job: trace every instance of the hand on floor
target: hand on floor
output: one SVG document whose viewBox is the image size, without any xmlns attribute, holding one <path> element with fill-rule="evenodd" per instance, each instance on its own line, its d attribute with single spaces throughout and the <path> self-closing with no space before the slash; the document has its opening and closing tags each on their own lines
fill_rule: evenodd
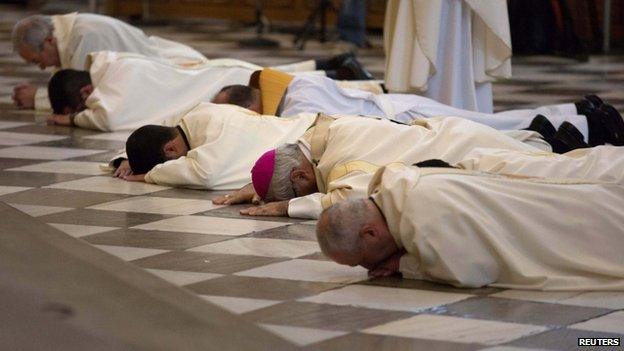
<svg viewBox="0 0 624 351">
<path fill-rule="evenodd" d="M 132 171 L 128 160 L 123 160 L 114 172 L 112 177 L 115 177 L 125 179 L 125 177 L 132 175 Z"/>
<path fill-rule="evenodd" d="M 288 200 L 284 200 L 286 201 L 272 202 L 264 205 L 253 207 L 247 208 L 240 211 L 240 214 L 244 215 L 255 216 L 279 216 L 288 217 Z"/>
<path fill-rule="evenodd" d="M 47 124 L 50 125 L 72 126 L 70 115 L 68 114 L 53 114 L 47 117 Z"/>
<path fill-rule="evenodd" d="M 35 98 L 37 87 L 33 85 L 27 83 L 23 83 L 14 87 L 14 90 L 12 96 L 13 101 L 16 106 L 22 109 L 33 109 L 34 107 Z"/>
<path fill-rule="evenodd" d="M 368 271 L 368 276 L 378 278 L 383 277 L 387 277 L 399 274 L 400 258 L 405 254 L 405 250 L 401 250 L 388 258 L 376 267 Z"/>
<path fill-rule="evenodd" d="M 213 199 L 213 204 L 220 205 L 231 205 L 245 203 L 251 203 L 255 205 L 260 205 L 261 201 L 259 197 L 256 193 L 254 189 L 252 183 L 246 185 L 240 189 L 232 193 L 222 196 Z"/>
</svg>

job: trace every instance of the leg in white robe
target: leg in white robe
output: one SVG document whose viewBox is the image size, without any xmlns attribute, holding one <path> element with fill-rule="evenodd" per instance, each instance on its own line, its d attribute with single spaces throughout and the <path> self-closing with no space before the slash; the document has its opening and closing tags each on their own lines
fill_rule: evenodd
<svg viewBox="0 0 624 351">
<path fill-rule="evenodd" d="M 624 147 L 606 145 L 591 148 L 579 149 L 563 154 L 522 152 L 483 148 L 477 148 L 467 154 L 463 160 L 457 165 L 465 169 L 497 173 L 550 178 L 575 178 L 624 184 Z"/>
</svg>

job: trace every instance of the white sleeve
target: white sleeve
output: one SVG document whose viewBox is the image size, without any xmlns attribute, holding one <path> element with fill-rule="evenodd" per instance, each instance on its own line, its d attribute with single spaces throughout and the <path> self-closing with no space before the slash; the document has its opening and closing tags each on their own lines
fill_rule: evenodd
<svg viewBox="0 0 624 351">
<path fill-rule="evenodd" d="M 74 119 L 74 124 L 79 127 L 87 129 L 92 129 L 99 130 L 107 132 L 110 131 L 110 127 L 108 123 L 107 112 L 100 108 L 93 109 L 89 108 L 77 114 Z"/>
<path fill-rule="evenodd" d="M 413 256 L 407 253 L 400 258 L 399 265 L 399 270 L 402 274 L 404 278 L 409 279 L 416 279 L 420 280 L 424 279 L 423 275 L 419 270 L 420 265 L 418 260 Z"/>
<path fill-rule="evenodd" d="M 36 91 L 35 95 L 34 104 L 34 109 L 40 111 L 50 111 L 51 107 L 50 100 L 49 100 L 47 88 L 43 87 L 39 87 Z"/>
<path fill-rule="evenodd" d="M 289 202 L 288 209 L 288 213 L 289 217 L 297 218 L 301 218 L 318 219 L 323 210 L 321 199 L 326 194 L 320 193 L 314 193 L 306 196 L 291 199 Z"/>
<path fill-rule="evenodd" d="M 204 189 L 209 189 L 210 173 L 203 169 L 199 163 L 193 158 L 184 156 L 177 159 L 168 161 L 162 164 L 157 165 L 145 175 L 145 182 L 169 186 L 175 186 Z"/>
</svg>

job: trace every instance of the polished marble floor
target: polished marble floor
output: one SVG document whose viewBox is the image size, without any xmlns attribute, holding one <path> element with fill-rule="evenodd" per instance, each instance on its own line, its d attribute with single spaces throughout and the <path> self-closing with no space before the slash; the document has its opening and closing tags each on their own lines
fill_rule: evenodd
<svg viewBox="0 0 624 351">
<path fill-rule="evenodd" d="M 336 265 L 322 256 L 315 241 L 313 221 L 278 218 L 250 218 L 239 215 L 240 206 L 226 207 L 214 206 L 210 200 L 220 193 L 125 182 L 111 178 L 98 167 L 124 145 L 127 132 L 105 133 L 44 125 L 45 115 L 13 109 L 10 100 L 11 87 L 24 79 L 45 84 L 48 74 L 27 66 L 10 51 L 10 29 L 15 20 L 26 13 L 0 6 L 0 200 L 44 223 L 158 277 L 267 330 L 297 347 L 327 350 L 427 350 L 568 350 L 576 348 L 578 337 L 624 337 L 624 293 L 588 292 L 535 292 L 492 289 L 457 289 L 430 283 L 392 278 L 370 280 L 363 269 Z M 586 93 L 597 93 L 620 109 L 624 109 L 624 56 L 594 56 L 587 64 L 551 57 L 518 58 L 514 62 L 514 79 L 495 84 L 495 104 L 498 111 L 574 100 Z M 234 40 L 253 35 L 251 31 L 218 23 L 146 27 L 147 32 L 191 44 L 210 57 L 230 56 L 262 64 L 273 65 L 326 55 L 332 47 L 311 42 L 304 53 L 289 48 L 289 36 L 276 34 L 285 47 L 270 52 L 238 48 Z M 383 55 L 380 37 L 371 37 L 374 48 L 360 51 L 361 62 L 379 77 L 383 77 Z"/>
</svg>

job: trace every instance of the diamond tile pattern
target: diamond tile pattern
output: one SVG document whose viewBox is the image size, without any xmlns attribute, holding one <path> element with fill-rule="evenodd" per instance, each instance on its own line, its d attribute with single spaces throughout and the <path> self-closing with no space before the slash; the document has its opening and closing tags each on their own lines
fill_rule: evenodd
<svg viewBox="0 0 624 351">
<path fill-rule="evenodd" d="M 139 267 L 252 322 L 290 342 L 293 346 L 313 350 L 558 350 L 574 349 L 578 337 L 624 337 L 624 292 L 534 292 L 494 289 L 458 289 L 429 282 L 403 281 L 395 278 L 369 279 L 364 269 L 337 265 L 322 256 L 315 240 L 315 221 L 244 217 L 238 214 L 240 207 L 217 207 L 210 200 L 223 193 L 164 187 L 113 179 L 100 168 L 121 146 L 131 131 L 108 133 L 44 125 L 45 115 L 14 108 L 11 103 L 12 86 L 25 80 L 44 85 L 50 75 L 24 63 L 11 52 L 10 30 L 15 18 L 0 12 L 0 199 L 64 232 Z M 624 109 L 624 56 L 592 56 L 588 62 L 580 63 L 569 59 L 540 56 L 514 58 L 514 78 L 494 84 L 494 102 L 496 111 L 575 101 L 584 93 L 597 93 L 619 109 Z M 193 22 L 185 25 L 153 25 L 145 29 L 147 33 L 185 42 L 199 49 L 209 57 L 231 57 L 266 65 L 275 65 L 329 55 L 331 47 L 310 41 L 305 52 L 291 49 L 290 35 L 273 33 L 269 34 L 283 43 L 281 49 L 266 51 L 238 47 L 236 40 L 254 35 L 253 30 L 216 23 Z M 381 35 L 371 34 L 373 48 L 360 50 L 359 59 L 376 77 L 382 78 L 384 67 Z"/>
</svg>

